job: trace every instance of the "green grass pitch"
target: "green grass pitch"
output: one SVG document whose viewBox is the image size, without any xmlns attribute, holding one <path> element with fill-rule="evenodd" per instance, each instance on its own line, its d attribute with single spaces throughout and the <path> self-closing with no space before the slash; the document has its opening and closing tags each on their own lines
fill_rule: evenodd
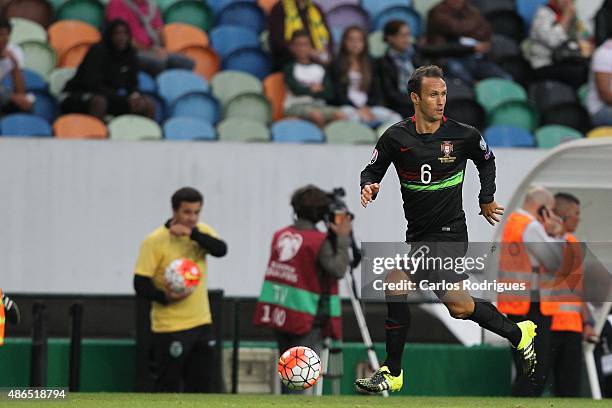
<svg viewBox="0 0 612 408">
<path fill-rule="evenodd" d="M 122 407 L 137 408 L 182 408 L 201 407 L 229 408 L 233 407 L 264 408 L 272 407 L 285 408 L 300 408 L 317 407 L 334 408 L 339 407 L 362 408 L 382 407 L 387 408 L 406 407 L 459 408 L 489 407 L 496 408 L 554 408 L 597 407 L 610 406 L 610 401 L 596 401 L 585 399 L 560 399 L 546 398 L 534 399 L 494 397 L 392 397 L 382 401 L 382 397 L 338 396 L 326 396 L 322 397 L 258 395 L 180 394 L 135 394 L 103 393 L 96 394 L 73 393 L 64 401 L 23 401 L 7 402 L 5 398 L 0 404 L 4 408 L 14 407 L 19 408 L 33 407 L 86 408 L 118 408 Z"/>
</svg>

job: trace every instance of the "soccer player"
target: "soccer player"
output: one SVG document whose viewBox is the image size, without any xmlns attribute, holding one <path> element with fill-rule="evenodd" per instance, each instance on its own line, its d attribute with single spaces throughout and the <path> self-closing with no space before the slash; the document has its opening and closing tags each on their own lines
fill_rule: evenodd
<svg viewBox="0 0 612 408">
<path fill-rule="evenodd" d="M 481 213 L 492 226 L 499 221 L 504 209 L 495 202 L 495 163 L 493 153 L 480 134 L 474 127 L 458 122 L 444 116 L 447 90 L 442 71 L 437 65 L 422 66 L 414 71 L 408 83 L 410 97 L 415 109 L 415 115 L 390 127 L 379 139 L 370 162 L 361 173 L 361 203 L 365 208 L 380 192 L 380 184 L 391 162 L 395 167 L 400 181 L 405 217 L 408 223 L 406 242 L 437 242 L 439 248 L 460 257 L 464 256 L 468 238 L 465 216 L 462 206 L 462 184 L 467 160 L 471 159 L 477 167 L 481 184 L 479 199 Z M 454 318 L 471 320 L 483 327 L 509 340 L 523 358 L 523 372 L 532 377 L 537 362 L 533 344 L 537 326 L 531 321 L 515 323 L 502 314 L 489 301 L 471 297 L 467 290 L 434 291 Z M 387 317 L 385 323 L 387 357 L 381 367 L 371 377 L 356 380 L 356 387 L 369 392 L 399 391 L 403 385 L 402 355 L 410 322 L 410 311 L 406 296 L 387 293 Z M 467 275 L 441 271 L 417 271 L 410 280 L 444 281 L 454 283 L 467 279 Z M 443 249 L 454 242 L 463 248 L 460 252 Z"/>
</svg>

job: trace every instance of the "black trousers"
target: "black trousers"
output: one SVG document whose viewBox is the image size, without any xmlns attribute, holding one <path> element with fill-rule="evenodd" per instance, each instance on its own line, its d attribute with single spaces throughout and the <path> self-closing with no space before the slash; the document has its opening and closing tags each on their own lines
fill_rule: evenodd
<svg viewBox="0 0 612 408">
<path fill-rule="evenodd" d="M 513 357 L 517 375 L 516 376 L 512 388 L 512 395 L 523 397 L 538 397 L 542 395 L 550 368 L 551 354 L 551 333 L 550 329 L 551 323 L 551 317 L 542 315 L 540 309 L 540 303 L 531 303 L 529 311 L 526 315 L 508 315 L 509 319 L 517 323 L 526 320 L 532 320 L 537 326 L 537 335 L 535 338 L 535 348 L 537 356 L 537 363 L 535 375 L 536 381 L 532 382 L 527 376 L 523 375 L 522 368 L 522 359 L 517 351 L 513 348 Z"/>
<path fill-rule="evenodd" d="M 152 369 L 155 379 L 154 392 L 212 392 L 214 383 L 214 372 L 210 368 L 214 366 L 215 341 L 213 337 L 211 325 L 203 325 L 188 330 L 166 333 L 153 333 L 152 364 Z"/>
<path fill-rule="evenodd" d="M 551 334 L 551 366 L 553 377 L 553 383 L 554 395 L 558 397 L 576 397 L 580 396 L 581 380 L 582 356 L 582 333 L 567 331 L 553 331 Z"/>
</svg>

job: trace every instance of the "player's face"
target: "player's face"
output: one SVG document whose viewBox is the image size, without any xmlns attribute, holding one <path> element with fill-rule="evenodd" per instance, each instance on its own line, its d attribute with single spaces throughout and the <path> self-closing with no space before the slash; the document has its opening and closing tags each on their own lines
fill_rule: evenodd
<svg viewBox="0 0 612 408">
<path fill-rule="evenodd" d="M 423 77 L 421 84 L 421 88 L 420 97 L 413 93 L 411 94 L 415 105 L 415 110 L 419 110 L 426 120 L 433 121 L 438 121 L 442 119 L 446 102 L 446 95 L 447 91 L 445 82 L 442 78 L 432 77 Z"/>
<path fill-rule="evenodd" d="M 174 220 L 178 223 L 186 226 L 190 228 L 196 227 L 202 207 L 202 202 L 181 202 L 179 208 L 174 211 Z"/>
<path fill-rule="evenodd" d="M 580 208 L 578 204 L 572 203 L 568 207 L 563 219 L 564 227 L 567 232 L 573 233 L 577 228 L 578 224 L 580 220 Z"/>
</svg>

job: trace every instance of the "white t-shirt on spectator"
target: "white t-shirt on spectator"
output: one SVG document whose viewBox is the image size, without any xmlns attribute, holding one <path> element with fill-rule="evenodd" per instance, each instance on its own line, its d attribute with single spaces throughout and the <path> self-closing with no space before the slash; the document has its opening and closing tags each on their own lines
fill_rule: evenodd
<svg viewBox="0 0 612 408">
<path fill-rule="evenodd" d="M 612 73 L 612 39 L 605 41 L 600 47 L 599 46 L 593 55 L 591 65 L 591 70 L 589 78 L 589 86 L 587 100 L 587 104 L 588 110 L 591 115 L 594 115 L 606 105 L 604 101 L 600 97 L 595 82 L 594 73 Z M 612 82 L 610 84 L 612 87 Z"/>
<path fill-rule="evenodd" d="M 15 68 L 12 60 L 8 57 L 0 58 L 0 80 L 4 78 L 8 74 Z M 6 48 L 11 51 L 14 55 L 20 69 L 23 67 L 24 60 L 23 51 L 18 45 L 9 43 Z"/>
</svg>

